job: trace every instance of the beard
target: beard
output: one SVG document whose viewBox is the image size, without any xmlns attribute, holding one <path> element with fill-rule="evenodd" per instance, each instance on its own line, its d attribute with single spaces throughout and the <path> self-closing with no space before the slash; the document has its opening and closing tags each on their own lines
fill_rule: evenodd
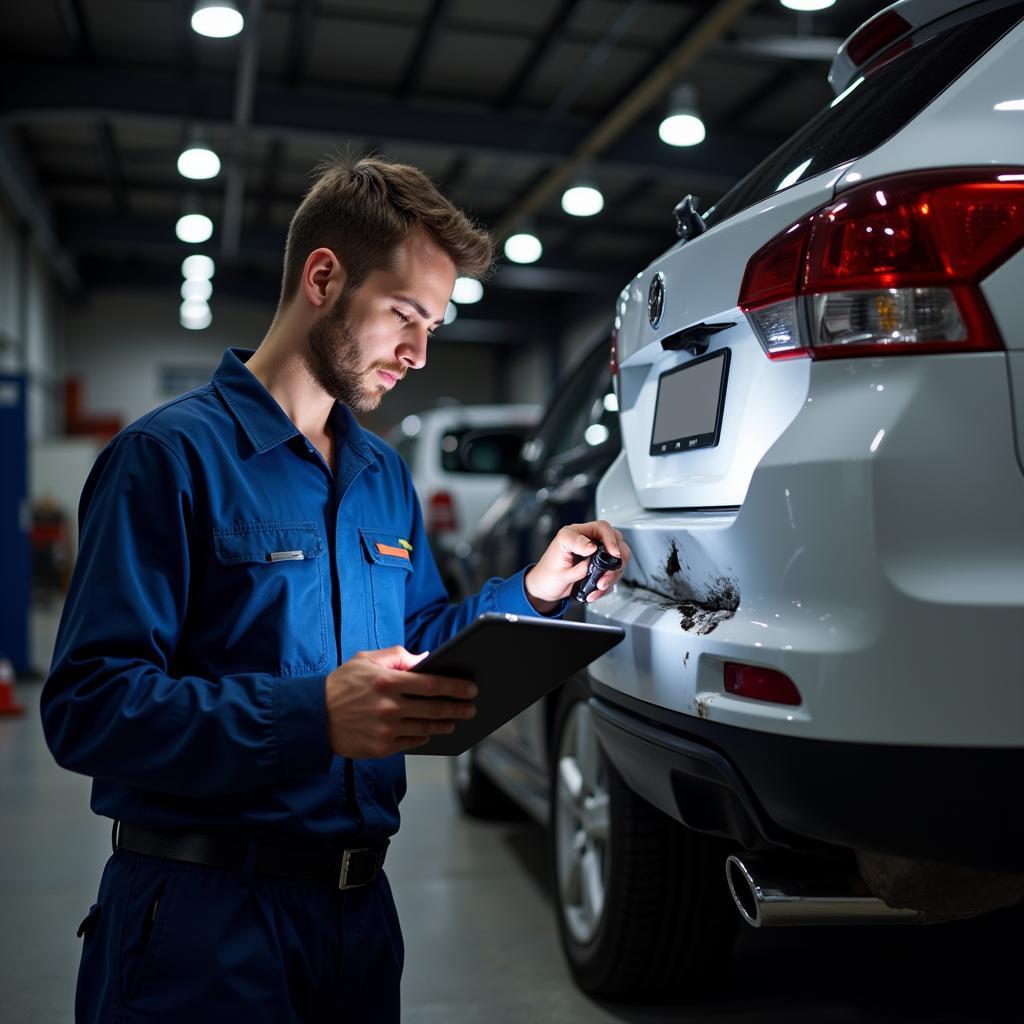
<svg viewBox="0 0 1024 1024">
<path fill-rule="evenodd" d="M 397 364 L 380 362 L 361 369 L 362 354 L 358 338 L 349 317 L 349 296 L 343 292 L 332 312 L 314 323 L 307 336 L 308 348 L 308 366 L 317 383 L 334 399 L 343 403 L 356 413 L 366 413 L 377 409 L 387 389 L 383 384 L 375 384 L 366 380 L 380 368 L 399 377 L 404 376 L 405 368 Z"/>
</svg>

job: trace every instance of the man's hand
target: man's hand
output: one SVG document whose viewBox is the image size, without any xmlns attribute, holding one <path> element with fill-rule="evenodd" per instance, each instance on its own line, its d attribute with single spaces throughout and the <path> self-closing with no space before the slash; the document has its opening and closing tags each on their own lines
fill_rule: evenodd
<svg viewBox="0 0 1024 1024">
<path fill-rule="evenodd" d="M 423 745 L 434 734 L 452 732 L 457 721 L 472 718 L 476 708 L 468 702 L 476 695 L 477 687 L 467 680 L 409 672 L 426 654 L 412 655 L 400 645 L 376 651 L 360 652 L 329 674 L 326 681 L 326 703 L 330 746 L 337 755 L 353 758 L 380 758 Z M 442 700 L 422 700 L 426 697 L 451 698 Z"/>
<path fill-rule="evenodd" d="M 588 603 L 600 599 L 622 575 L 631 553 L 620 532 L 611 527 L 607 522 L 601 520 L 583 524 L 566 526 L 559 530 L 538 562 L 525 577 L 525 585 L 528 598 L 535 609 L 543 614 L 549 614 L 555 610 L 561 601 L 570 595 L 575 584 L 586 576 L 590 557 L 597 549 L 597 542 L 602 543 L 610 554 L 623 560 L 620 569 L 604 573 L 598 581 L 597 588 L 587 598 Z"/>
</svg>

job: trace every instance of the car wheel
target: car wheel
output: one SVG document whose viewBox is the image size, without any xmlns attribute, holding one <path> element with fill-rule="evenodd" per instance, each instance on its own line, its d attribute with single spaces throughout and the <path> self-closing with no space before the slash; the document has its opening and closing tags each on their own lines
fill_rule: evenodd
<svg viewBox="0 0 1024 1024">
<path fill-rule="evenodd" d="M 689 830 L 643 801 L 628 788 L 599 747 L 583 683 L 567 683 L 554 723 L 551 792 L 551 849 L 560 932 L 566 958 L 579 987 L 593 996 L 646 999 L 673 994 L 685 988 L 691 994 L 725 966 L 733 943 L 738 917 L 728 895 L 723 864 L 729 850 L 722 841 Z"/>
<path fill-rule="evenodd" d="M 450 781 L 458 803 L 464 813 L 472 817 L 494 820 L 508 820 L 522 817 L 523 813 L 504 792 L 500 790 L 480 768 L 476 760 L 475 752 L 472 748 L 462 754 L 449 758 Z"/>
</svg>

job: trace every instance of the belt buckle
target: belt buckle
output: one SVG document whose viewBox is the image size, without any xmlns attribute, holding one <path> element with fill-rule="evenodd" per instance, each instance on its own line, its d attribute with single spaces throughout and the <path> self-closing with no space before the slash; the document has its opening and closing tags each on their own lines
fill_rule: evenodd
<svg viewBox="0 0 1024 1024">
<path fill-rule="evenodd" d="M 352 854 L 367 853 L 373 852 L 371 848 L 357 848 L 355 849 L 346 849 L 343 853 L 338 885 L 338 890 L 345 890 L 363 886 L 366 882 L 361 882 L 350 884 L 348 882 L 348 875 Z"/>
</svg>

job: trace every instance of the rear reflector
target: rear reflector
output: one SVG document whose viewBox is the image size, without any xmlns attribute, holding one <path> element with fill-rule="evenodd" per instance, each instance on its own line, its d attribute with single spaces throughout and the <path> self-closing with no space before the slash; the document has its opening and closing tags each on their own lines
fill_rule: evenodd
<svg viewBox="0 0 1024 1024">
<path fill-rule="evenodd" d="M 428 533 L 454 532 L 457 528 L 457 518 L 452 495 L 446 491 L 435 491 L 430 497 L 428 504 L 426 518 L 426 528 Z"/>
<path fill-rule="evenodd" d="M 978 285 L 979 281 L 1024 245 L 1024 179 L 989 169 L 918 173 L 868 182 L 840 194 L 836 200 L 778 235 L 753 255 L 746 269 L 738 300 L 770 358 L 800 354 L 825 357 L 999 349 L 1002 343 Z"/>
<path fill-rule="evenodd" d="M 762 667 L 726 662 L 724 666 L 724 682 L 726 692 L 745 698 L 792 706 L 801 704 L 802 699 L 794 683 L 784 673 Z"/>
</svg>

